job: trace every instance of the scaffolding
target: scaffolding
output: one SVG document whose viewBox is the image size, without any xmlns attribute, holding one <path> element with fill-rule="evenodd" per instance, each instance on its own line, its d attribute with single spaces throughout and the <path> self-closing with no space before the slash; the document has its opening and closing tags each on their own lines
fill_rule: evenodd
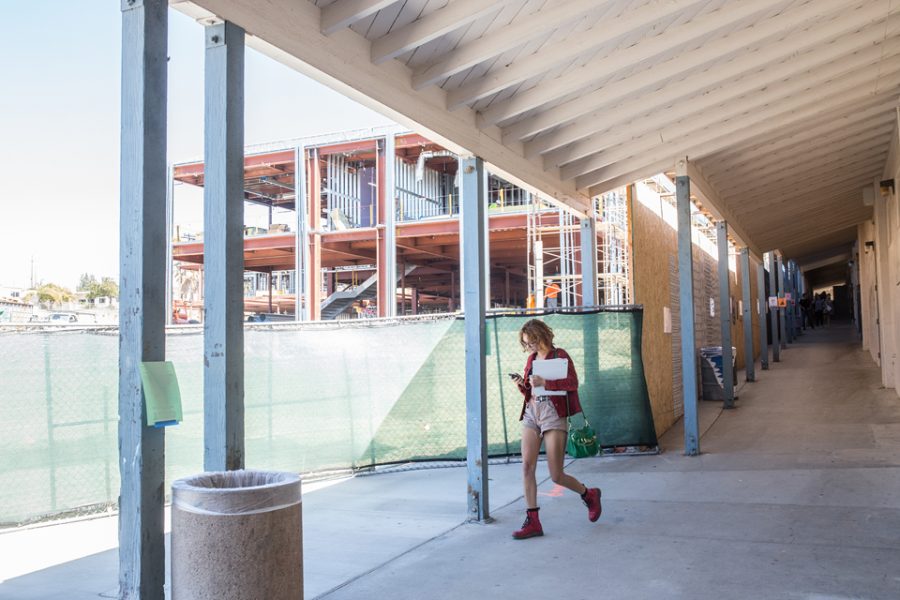
<svg viewBox="0 0 900 600">
<path fill-rule="evenodd" d="M 575 214 L 561 206 L 552 212 L 547 210 L 543 201 L 532 195 L 527 223 L 528 281 L 529 294 L 534 298 L 534 307 L 541 308 L 546 307 L 545 290 L 552 283 L 559 287 L 558 298 L 558 307 L 581 306 L 581 296 L 580 224 Z M 556 240 L 557 244 L 545 245 L 545 236 L 550 240 Z M 547 218 L 555 211 L 557 218 L 553 220 Z"/>
<path fill-rule="evenodd" d="M 598 225 L 601 233 L 602 240 L 598 247 L 598 255 L 599 303 L 611 305 L 632 304 L 629 249 L 628 244 L 628 218 L 627 197 L 624 188 L 606 193 L 595 199 L 596 204 L 595 209 L 600 218 Z"/>
</svg>

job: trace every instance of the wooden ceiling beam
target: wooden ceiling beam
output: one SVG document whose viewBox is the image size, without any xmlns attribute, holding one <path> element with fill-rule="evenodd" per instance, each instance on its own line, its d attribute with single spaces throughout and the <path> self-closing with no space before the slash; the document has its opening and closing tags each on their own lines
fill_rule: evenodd
<svg viewBox="0 0 900 600">
<path fill-rule="evenodd" d="M 777 248 L 784 244 L 792 244 L 796 245 L 826 237 L 828 234 L 842 230 L 857 224 L 865 219 L 852 211 L 831 214 L 828 219 L 796 219 L 761 239 L 761 244 L 767 245 L 771 248 Z"/>
<path fill-rule="evenodd" d="M 878 77 L 886 49 L 877 45 L 862 51 L 846 56 L 794 77 L 774 82 L 767 76 L 752 78 L 754 86 L 747 87 L 736 85 L 720 88 L 719 93 L 707 92 L 664 110 L 652 111 L 643 117 L 583 138 L 545 155 L 545 165 L 562 166 L 600 151 L 620 146 L 630 146 L 639 140 L 654 136 L 658 139 L 672 139 L 679 131 L 698 123 L 724 121 L 740 117 L 743 113 L 777 104 L 821 88 L 835 78 L 854 73 L 857 81 L 870 75 Z M 900 54 L 900 43 L 895 43 L 892 58 Z M 569 175 L 564 167 L 562 177 Z M 893 38 L 893 42 L 900 42 L 900 38 Z"/>
<path fill-rule="evenodd" d="M 654 3 L 621 13 L 617 18 L 604 19 L 602 27 L 594 27 L 566 38 L 557 43 L 546 45 L 539 50 L 500 68 L 489 71 L 487 75 L 466 83 L 448 94 L 448 109 L 453 110 L 487 97 L 532 78 L 537 74 L 549 71 L 588 52 L 597 50 L 616 41 L 637 30 L 641 30 L 660 20 L 696 5 L 704 4 L 705 0 L 671 0 L 663 4 Z M 636 44 L 620 50 L 613 50 L 605 60 L 593 60 L 594 67 L 603 70 L 594 77 L 600 79 L 641 58 L 645 59 L 665 50 L 701 35 L 712 20 L 721 20 L 724 14 L 734 15 L 723 20 L 739 20 L 756 11 L 747 10 L 746 6 L 711 14 L 667 30 L 665 35 L 647 37 Z M 757 0 L 761 4 L 776 4 L 782 0 Z M 485 120 L 492 125 L 497 123 L 485 112 Z"/>
<path fill-rule="evenodd" d="M 853 16 L 848 24 L 842 19 L 828 22 L 823 26 L 811 28 L 792 37 L 792 45 L 804 48 L 803 52 L 785 54 L 786 50 L 778 44 L 763 44 L 755 51 L 743 53 L 729 61 L 706 70 L 691 74 L 679 81 L 675 81 L 640 96 L 639 101 L 626 101 L 613 106 L 608 106 L 572 120 L 563 126 L 539 135 L 525 144 L 526 157 L 532 157 L 565 147 L 594 134 L 610 132 L 626 123 L 659 115 L 668 117 L 671 111 L 690 110 L 700 102 L 711 106 L 751 91 L 841 59 L 859 50 L 863 50 L 884 39 L 884 27 L 868 23 L 864 30 L 851 29 L 860 21 Z M 504 129 L 504 139 L 520 139 L 534 133 L 534 122 L 542 117 L 543 113 Z M 548 156 L 546 163 L 563 162 Z M 616 85 L 610 92 L 614 95 L 619 94 Z M 844 33 L 841 38 L 834 33 Z M 604 102 L 602 96 L 596 101 Z"/>
<path fill-rule="evenodd" d="M 672 156 L 686 155 L 696 162 L 721 150 L 734 145 L 777 134 L 784 129 L 801 128 L 810 123 L 819 123 L 830 114 L 846 115 L 878 105 L 886 110 L 896 102 L 897 94 L 896 84 L 875 95 L 871 95 L 871 88 L 866 86 L 842 93 L 832 93 L 807 100 L 801 107 L 786 111 L 777 106 L 754 114 L 752 118 L 742 119 L 726 127 L 707 128 L 701 132 L 660 145 L 656 148 L 616 162 L 576 177 L 577 186 L 582 189 L 590 189 L 594 186 L 603 187 L 607 182 L 623 174 L 642 170 L 642 165 L 653 165 Z M 900 74 L 891 74 L 892 80 L 900 80 Z"/>
<path fill-rule="evenodd" d="M 881 167 L 881 162 L 874 164 L 870 159 L 849 164 L 838 171 L 831 169 L 825 169 L 813 172 L 788 184 L 758 189 L 736 197 L 733 203 L 736 207 L 735 213 L 739 215 L 753 209 L 757 202 L 775 197 L 787 200 L 800 197 L 801 194 L 820 193 L 826 192 L 831 185 L 839 185 L 849 181 L 866 181 L 862 177 L 869 176 L 869 181 L 876 177 Z M 887 156 L 885 151 L 881 156 Z"/>
<path fill-rule="evenodd" d="M 590 201 L 569 182 L 563 182 L 556 173 L 546 171 L 539 165 L 524 158 L 521 145 L 502 143 L 499 128 L 478 127 L 475 110 L 465 109 L 451 113 L 447 111 L 447 92 L 434 88 L 418 93 L 411 86 L 412 70 L 398 61 L 388 61 L 379 66 L 370 62 L 371 42 L 347 27 L 325 36 L 321 30 L 322 10 L 308 1 L 286 0 L 194 0 L 173 4 L 174 8 L 192 15 L 197 15 L 196 8 L 233 23 L 252 33 L 247 39 L 247 45 L 412 129 L 452 152 L 479 156 L 488 163 L 491 171 L 515 185 L 565 204 L 582 215 L 591 207 Z M 334 5 L 341 6 L 346 0 Z"/>
<path fill-rule="evenodd" d="M 805 164 L 800 168 L 796 167 L 785 170 L 782 174 L 767 176 L 762 174 L 755 180 L 747 182 L 744 185 L 732 188 L 729 197 L 744 199 L 769 194 L 774 192 L 778 193 L 799 187 L 806 188 L 829 174 L 850 173 L 861 168 L 870 169 L 874 167 L 880 167 L 887 156 L 887 138 L 885 138 L 885 144 L 879 147 L 867 146 L 859 149 L 856 153 L 848 152 L 841 155 L 830 156 L 823 160 L 810 164 Z"/>
<path fill-rule="evenodd" d="M 803 142 L 801 148 L 793 145 L 764 153 L 749 154 L 726 170 L 718 170 L 710 175 L 710 182 L 720 188 L 723 194 L 727 196 L 724 185 L 740 181 L 744 178 L 754 177 L 754 173 L 772 173 L 772 169 L 789 168 L 793 165 L 803 164 L 806 160 L 820 159 L 836 151 L 841 152 L 846 149 L 869 145 L 879 145 L 885 143 L 883 138 L 891 132 L 891 126 L 883 116 L 879 114 L 879 120 L 873 121 L 874 125 L 864 129 L 850 128 L 843 128 L 818 138 L 816 147 L 807 148 L 809 140 Z M 711 169 L 704 161 L 703 166 L 706 171 Z"/>
<path fill-rule="evenodd" d="M 778 151 L 794 147 L 798 152 L 810 146 L 818 146 L 821 141 L 827 141 L 836 136 L 846 136 L 854 132 L 863 130 L 879 124 L 890 122 L 890 111 L 885 109 L 890 102 L 890 98 L 875 97 L 870 101 L 863 101 L 851 110 L 847 110 L 843 107 L 826 111 L 816 119 L 797 122 L 774 131 L 768 131 L 763 135 L 747 140 L 702 159 L 703 167 L 713 173 L 727 172 L 737 168 L 738 161 L 769 155 Z"/>
<path fill-rule="evenodd" d="M 636 155 L 671 146 L 701 145 L 705 147 L 716 139 L 720 140 L 720 147 L 726 147 L 744 135 L 751 138 L 766 130 L 775 131 L 781 125 L 813 117 L 829 109 L 833 102 L 843 106 L 870 99 L 872 79 L 878 79 L 882 90 L 900 90 L 900 70 L 882 75 L 883 65 L 876 64 L 869 67 L 853 71 L 829 82 L 824 92 L 812 97 L 807 89 L 792 89 L 789 95 L 773 98 L 763 95 L 750 106 L 738 103 L 705 114 L 696 118 L 686 119 L 655 131 L 645 133 L 628 142 L 571 163 L 561 168 L 560 173 L 563 178 L 576 180 L 578 187 L 593 185 L 592 172 L 600 170 Z"/>
<path fill-rule="evenodd" d="M 729 4 L 725 8 L 667 30 L 664 35 L 655 36 L 608 56 L 595 58 L 557 78 L 549 79 L 504 101 L 495 103 L 482 112 L 482 122 L 486 125 L 499 124 L 562 99 L 579 91 L 589 94 L 600 84 L 625 66 L 631 66 L 648 62 L 652 65 L 634 75 L 625 77 L 601 88 L 611 94 L 623 93 L 638 81 L 642 83 L 636 90 L 652 85 L 659 86 L 662 82 L 695 70 L 719 57 L 742 51 L 759 43 L 763 40 L 841 10 L 847 12 L 846 0 L 818 0 L 814 3 L 808 3 L 760 21 L 753 21 L 749 17 L 762 14 L 784 3 L 779 0 L 766 0 L 749 3 Z M 744 22 L 748 26 L 703 43 L 668 60 L 653 60 L 653 53 L 660 53 L 709 36 L 709 32 Z M 795 45 L 789 50 L 782 44 L 785 53 L 798 50 Z M 629 84 L 630 78 L 637 78 Z"/>
<path fill-rule="evenodd" d="M 402 27 L 392 30 L 386 35 L 374 41 L 371 48 L 371 59 L 373 63 L 379 64 L 401 55 L 499 10 L 514 0 L 455 0 L 441 8 Z"/>
<path fill-rule="evenodd" d="M 538 11 L 513 20 L 510 24 L 470 42 L 464 44 L 441 56 L 438 60 L 416 68 L 413 75 L 413 87 L 418 90 L 442 81 L 449 77 L 522 45 L 524 39 L 533 39 L 550 34 L 558 27 L 605 9 L 609 5 L 613 4 L 615 0 L 569 0 L 546 4 Z"/>
<path fill-rule="evenodd" d="M 322 34 L 329 35 L 348 27 L 361 20 L 373 15 L 400 0 L 338 0 L 321 10 L 320 27 Z"/>
</svg>

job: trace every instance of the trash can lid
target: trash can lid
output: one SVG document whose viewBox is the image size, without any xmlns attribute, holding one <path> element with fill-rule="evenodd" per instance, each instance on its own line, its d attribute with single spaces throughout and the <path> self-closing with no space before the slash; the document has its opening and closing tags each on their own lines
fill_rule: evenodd
<svg viewBox="0 0 900 600">
<path fill-rule="evenodd" d="M 244 470 L 235 471 L 208 472 L 179 479 L 172 483 L 172 501 L 173 507 L 189 512 L 214 515 L 242 515 L 274 511 L 301 503 L 301 491 L 300 476 L 296 473 L 276 471 Z"/>
</svg>

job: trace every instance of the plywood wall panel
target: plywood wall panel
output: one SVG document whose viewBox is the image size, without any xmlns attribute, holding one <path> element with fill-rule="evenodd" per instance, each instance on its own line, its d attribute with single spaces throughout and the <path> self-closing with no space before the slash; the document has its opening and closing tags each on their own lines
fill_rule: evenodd
<svg viewBox="0 0 900 600">
<path fill-rule="evenodd" d="M 636 200 L 630 206 L 631 221 L 634 301 L 644 306 L 644 331 L 642 350 L 646 377 L 657 433 L 661 435 L 683 415 L 680 344 L 680 332 L 677 245 L 677 233 L 654 212 Z M 740 260 L 736 274 L 729 271 L 730 306 L 722 307 L 719 298 L 719 285 L 716 258 L 694 245 L 695 342 L 698 346 L 721 346 L 720 310 L 730 311 L 732 344 L 736 349 L 736 363 L 739 370 L 744 368 L 744 340 L 742 315 L 738 309 L 738 301 L 742 299 Z M 756 313 L 756 264 L 751 263 L 751 313 L 754 341 L 754 357 L 759 356 L 758 335 L 758 317 Z M 664 333 L 664 312 L 667 307 L 671 311 L 672 333 Z M 710 315 L 710 299 L 714 301 L 715 313 Z"/>
<path fill-rule="evenodd" d="M 675 413 L 673 395 L 673 358 L 672 347 L 674 334 L 663 333 L 664 307 L 670 307 L 674 323 L 679 309 L 671 305 L 670 282 L 673 275 L 671 269 L 676 263 L 677 233 L 661 219 L 639 202 L 633 201 L 631 206 L 632 228 L 633 285 L 635 302 L 644 306 L 642 351 L 644 367 L 657 434 L 663 434 L 681 415 Z M 677 284 L 677 270 L 674 275 Z"/>
</svg>

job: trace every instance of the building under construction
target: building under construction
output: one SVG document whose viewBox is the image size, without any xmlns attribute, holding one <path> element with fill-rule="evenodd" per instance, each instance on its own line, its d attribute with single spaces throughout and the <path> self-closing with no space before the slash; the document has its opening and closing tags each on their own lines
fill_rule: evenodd
<svg viewBox="0 0 900 600">
<path fill-rule="evenodd" d="M 248 149 L 244 162 L 244 201 L 268 213 L 262 224 L 244 227 L 245 311 L 250 319 L 322 320 L 359 317 L 380 317 L 456 311 L 461 303 L 460 243 L 458 156 L 424 137 L 392 127 L 301 140 L 263 149 Z M 542 307 L 548 285 L 560 307 L 582 306 L 582 252 L 594 252 L 599 266 L 596 295 L 600 303 L 623 304 L 630 301 L 626 192 L 611 192 L 596 200 L 591 227 L 584 227 L 584 217 L 488 173 L 487 189 L 489 307 Z M 204 251 L 202 231 L 190 231 L 170 218 L 173 272 L 170 281 L 171 315 L 175 323 L 201 319 Z M 201 160 L 173 166 L 170 202 L 177 202 L 176 184 L 204 186 L 204 165 Z"/>
</svg>

